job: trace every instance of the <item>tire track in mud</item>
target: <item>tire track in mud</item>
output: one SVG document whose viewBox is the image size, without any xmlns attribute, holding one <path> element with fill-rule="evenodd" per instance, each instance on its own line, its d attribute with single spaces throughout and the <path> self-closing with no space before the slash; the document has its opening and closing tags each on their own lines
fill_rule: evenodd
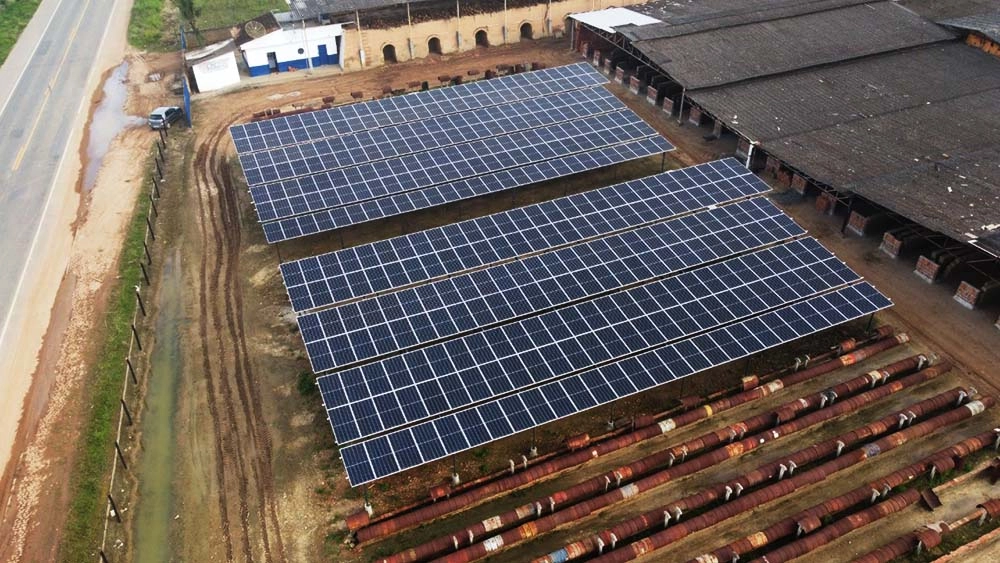
<svg viewBox="0 0 1000 563">
<path fill-rule="evenodd" d="M 218 157 L 220 146 L 226 140 L 226 126 L 212 144 L 210 160 L 212 175 L 218 189 L 221 219 L 225 235 L 223 239 L 228 245 L 228 267 L 225 272 L 225 281 L 227 304 L 226 310 L 227 324 L 234 347 L 236 381 L 255 448 L 254 463 L 254 475 L 258 493 L 257 498 L 265 560 L 272 561 L 272 556 L 267 519 L 271 519 L 276 547 L 282 562 L 284 558 L 274 499 L 273 473 L 271 469 L 272 447 L 270 436 L 262 409 L 258 380 L 254 375 L 246 342 L 242 287 L 239 268 L 242 237 L 237 197 L 227 161 Z"/>
<path fill-rule="evenodd" d="M 232 536 L 229 525 L 228 506 L 226 491 L 225 467 L 223 445 L 223 432 L 216 402 L 216 393 L 208 346 L 208 311 L 207 282 L 206 278 L 208 255 L 203 249 L 200 253 L 200 277 L 198 281 L 198 301 L 199 309 L 198 320 L 203 376 L 206 383 L 206 397 L 215 438 L 215 463 L 221 528 L 227 561 L 234 561 L 234 554 Z M 205 224 L 205 205 L 201 183 L 196 180 L 195 191 L 198 208 L 198 227 L 203 244 L 208 236 Z M 199 169 L 204 161 L 204 152 L 200 147 L 197 152 L 194 164 L 195 170 Z"/>
<path fill-rule="evenodd" d="M 252 369 L 245 336 L 242 286 L 239 277 L 241 238 L 238 203 L 226 161 L 218 156 L 229 127 L 224 126 L 211 133 L 209 139 L 199 147 L 195 162 L 195 173 L 203 244 L 199 290 L 201 321 L 206 327 L 200 337 L 206 364 L 210 367 L 209 357 L 215 354 L 213 346 L 218 350 L 219 366 L 217 375 L 206 367 L 205 377 L 209 381 L 210 407 L 217 432 L 217 470 L 221 503 L 226 507 L 223 511 L 223 532 L 227 541 L 227 556 L 231 561 L 233 556 L 229 517 L 230 501 L 226 493 L 234 484 L 239 496 L 238 507 L 243 555 L 248 562 L 254 559 L 252 542 L 260 540 L 264 561 L 285 561 L 277 515 L 271 459 L 272 444 L 263 413 L 257 378 Z M 253 504 L 259 529 L 255 535 L 251 521 L 250 500 Z M 207 325 L 210 318 L 215 339 L 211 338 Z M 208 260 L 214 261 L 209 275 Z"/>
</svg>

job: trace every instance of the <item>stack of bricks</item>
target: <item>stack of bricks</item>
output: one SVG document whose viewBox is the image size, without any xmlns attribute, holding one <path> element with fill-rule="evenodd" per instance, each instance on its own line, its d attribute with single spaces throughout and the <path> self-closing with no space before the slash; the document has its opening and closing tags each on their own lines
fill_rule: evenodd
<svg viewBox="0 0 1000 563">
<path fill-rule="evenodd" d="M 614 81 L 619 84 L 625 84 L 626 79 L 625 74 L 626 76 L 626 69 L 620 66 L 616 68 L 614 75 Z"/>
<path fill-rule="evenodd" d="M 815 207 L 818 212 L 830 216 L 834 215 L 836 208 L 837 201 L 834 195 L 829 192 L 820 193 L 815 202 Z"/>
<path fill-rule="evenodd" d="M 941 265 L 925 255 L 921 255 L 918 260 L 914 272 L 916 275 L 928 283 L 935 283 L 940 275 L 942 267 Z"/>
<path fill-rule="evenodd" d="M 801 195 L 806 195 L 808 190 L 809 182 L 805 177 L 797 173 L 792 176 L 791 183 L 791 188 L 795 191 Z"/>
<path fill-rule="evenodd" d="M 1000 287 L 1000 281 L 989 279 L 978 285 L 968 281 L 962 281 L 955 293 L 954 300 L 970 310 L 984 304 L 987 299 L 993 296 Z"/>
<path fill-rule="evenodd" d="M 774 177 L 776 176 L 781 167 L 781 162 L 776 158 L 768 154 L 765 165 L 764 172 Z"/>
<path fill-rule="evenodd" d="M 648 85 L 646 92 L 646 98 L 647 102 L 654 106 L 654 107 L 658 105 L 659 99 L 659 91 L 653 85 Z"/>
<path fill-rule="evenodd" d="M 880 246 L 880 250 L 887 255 L 893 258 L 898 258 L 903 248 L 903 238 L 896 238 L 894 231 L 885 232 Z"/>
<path fill-rule="evenodd" d="M 600 50 L 595 49 L 592 56 L 591 61 L 592 65 L 598 68 L 602 68 L 602 56 Z"/>
<path fill-rule="evenodd" d="M 640 91 L 642 85 L 641 80 L 637 75 L 632 75 L 629 81 L 629 90 L 634 94 L 638 95 Z"/>
<path fill-rule="evenodd" d="M 604 60 L 602 69 L 604 73 L 609 76 L 613 76 L 613 61 L 609 58 Z"/>
<path fill-rule="evenodd" d="M 691 105 L 690 110 L 688 122 L 696 126 L 700 126 L 702 122 L 703 113 L 701 109 L 697 106 Z"/>
<path fill-rule="evenodd" d="M 585 41 L 581 41 L 579 44 L 579 48 L 578 52 L 586 58 L 587 54 L 589 47 L 589 43 Z"/>
<path fill-rule="evenodd" d="M 738 140 L 737 146 L 735 150 L 735 154 L 738 158 L 745 159 L 749 156 L 750 142 L 744 138 L 740 137 Z"/>
<path fill-rule="evenodd" d="M 792 181 L 792 174 L 790 171 L 783 169 L 779 169 L 776 174 L 777 183 L 780 187 L 784 187 L 786 188 L 790 186 Z"/>
<path fill-rule="evenodd" d="M 669 115 L 674 115 L 674 109 L 676 98 L 672 97 L 664 97 L 663 103 L 662 105 L 663 111 Z"/>
</svg>

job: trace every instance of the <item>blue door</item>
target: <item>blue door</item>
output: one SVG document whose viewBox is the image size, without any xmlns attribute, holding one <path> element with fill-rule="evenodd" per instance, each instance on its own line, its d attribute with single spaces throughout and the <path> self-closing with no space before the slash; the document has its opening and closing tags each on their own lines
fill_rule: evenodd
<svg viewBox="0 0 1000 563">
<path fill-rule="evenodd" d="M 318 60 L 314 61 L 314 65 L 323 65 L 328 64 L 328 58 L 327 45 L 321 43 L 318 47 Z"/>
</svg>

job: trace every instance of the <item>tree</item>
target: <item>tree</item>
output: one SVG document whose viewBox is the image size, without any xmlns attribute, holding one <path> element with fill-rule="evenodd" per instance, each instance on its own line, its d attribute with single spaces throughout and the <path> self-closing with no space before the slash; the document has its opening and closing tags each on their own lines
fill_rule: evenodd
<svg viewBox="0 0 1000 563">
<path fill-rule="evenodd" d="M 200 37 L 200 33 L 195 22 L 200 15 L 201 9 L 195 5 L 195 0 L 174 0 L 175 4 L 178 8 L 182 19 L 189 24 L 196 37 Z"/>
</svg>

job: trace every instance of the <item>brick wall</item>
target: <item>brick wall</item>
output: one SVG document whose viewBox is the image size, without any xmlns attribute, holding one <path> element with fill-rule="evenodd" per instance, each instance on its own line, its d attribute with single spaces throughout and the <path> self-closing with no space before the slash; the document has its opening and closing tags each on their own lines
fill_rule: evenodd
<svg viewBox="0 0 1000 563">
<path fill-rule="evenodd" d="M 790 171 L 784 170 L 779 169 L 776 175 L 776 181 L 779 186 L 788 188 L 791 184 L 792 178 L 792 174 Z"/>
</svg>

